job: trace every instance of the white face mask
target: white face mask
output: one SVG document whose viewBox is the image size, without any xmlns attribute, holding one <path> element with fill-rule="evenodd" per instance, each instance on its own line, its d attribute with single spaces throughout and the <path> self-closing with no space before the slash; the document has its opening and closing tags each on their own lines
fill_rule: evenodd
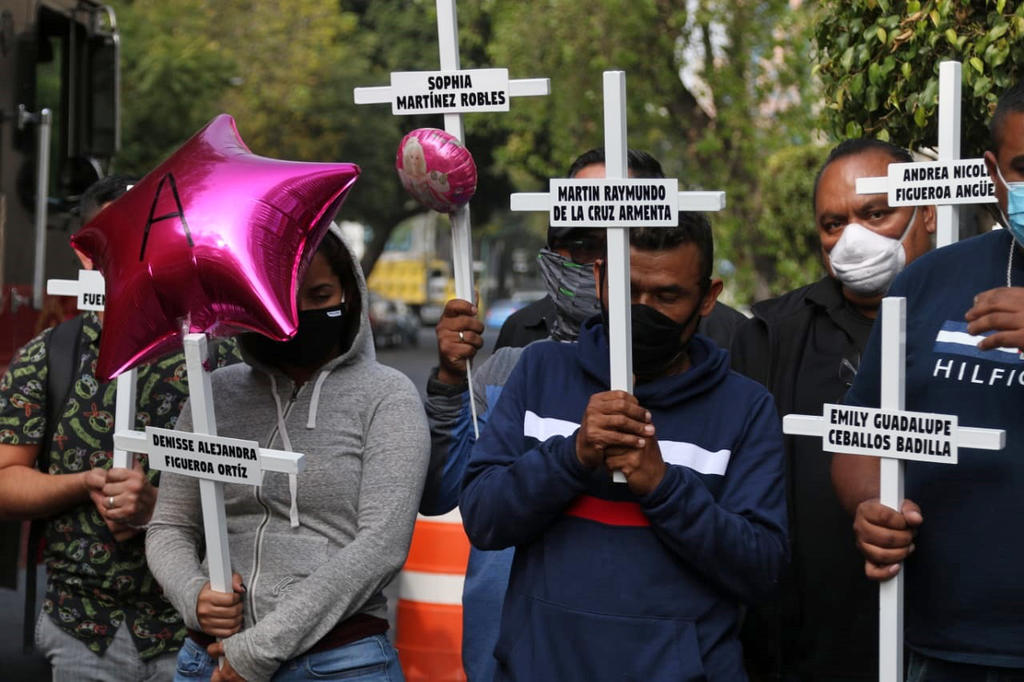
<svg viewBox="0 0 1024 682">
<path fill-rule="evenodd" d="M 828 255 L 833 270 L 839 281 L 854 293 L 865 296 L 884 294 L 897 274 L 903 269 L 906 263 L 906 256 L 902 244 L 915 220 L 917 212 L 916 207 L 899 240 L 881 235 L 857 223 L 847 224 L 840 238 Z"/>
</svg>

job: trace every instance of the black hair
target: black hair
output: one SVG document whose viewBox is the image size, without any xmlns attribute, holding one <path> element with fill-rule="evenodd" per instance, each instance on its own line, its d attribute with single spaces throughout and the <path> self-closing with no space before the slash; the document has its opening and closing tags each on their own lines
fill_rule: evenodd
<svg viewBox="0 0 1024 682">
<path fill-rule="evenodd" d="M 640 150 L 628 149 L 627 154 L 627 167 L 632 173 L 632 177 L 640 179 L 665 178 L 660 162 L 648 153 Z M 605 148 L 595 148 L 585 152 L 576 158 L 568 169 L 567 176 L 572 178 L 584 167 L 595 164 L 606 164 Z"/>
<path fill-rule="evenodd" d="M 318 246 L 316 253 L 321 253 L 326 259 L 331 269 L 344 285 L 347 278 L 355 282 L 352 271 L 353 263 L 349 252 L 339 237 L 329 229 Z"/>
<path fill-rule="evenodd" d="M 102 209 L 104 205 L 115 200 L 127 192 L 129 186 L 136 182 L 133 178 L 123 175 L 110 175 L 95 182 L 86 189 L 79 198 L 78 209 L 83 223 L 90 221 Z"/>
<path fill-rule="evenodd" d="M 997 155 L 1002 142 L 1003 126 L 1006 116 L 1013 113 L 1024 113 L 1024 78 L 1012 86 L 1001 95 L 989 124 L 990 144 L 990 150 Z"/>
<path fill-rule="evenodd" d="M 714 253 L 713 238 L 710 223 L 702 212 L 679 212 L 679 224 L 674 227 L 641 227 L 629 229 L 629 242 L 632 247 L 647 251 L 672 249 L 683 244 L 693 243 L 697 246 L 700 258 L 701 282 L 709 284 L 712 273 Z"/>
<path fill-rule="evenodd" d="M 350 251 L 339 237 L 329 229 L 319 245 L 316 252 L 324 256 L 333 273 L 339 278 L 345 298 L 345 314 L 346 320 L 340 352 L 345 353 L 351 345 L 359 328 L 362 306 L 362 299 L 355 273 L 355 269 L 361 266 L 354 261 Z"/>
<path fill-rule="evenodd" d="M 650 154 L 641 150 L 628 149 L 627 154 L 627 166 L 634 179 L 659 179 L 665 177 L 660 162 Z M 585 167 L 595 164 L 605 164 L 606 158 L 604 148 L 594 148 L 583 153 L 574 160 L 568 169 L 567 176 L 572 178 Z M 554 248 L 555 244 L 560 241 L 570 240 L 602 228 L 577 228 L 558 226 L 549 226 L 547 240 L 548 248 Z"/>
<path fill-rule="evenodd" d="M 832 149 L 815 177 L 812 195 L 812 205 L 816 204 L 816 200 L 821 177 L 827 168 L 834 162 L 840 159 L 861 154 L 870 151 L 880 151 L 888 155 L 896 163 L 908 163 L 913 161 L 913 157 L 909 151 L 904 148 L 876 138 L 867 138 L 863 137 L 844 140 Z"/>
</svg>

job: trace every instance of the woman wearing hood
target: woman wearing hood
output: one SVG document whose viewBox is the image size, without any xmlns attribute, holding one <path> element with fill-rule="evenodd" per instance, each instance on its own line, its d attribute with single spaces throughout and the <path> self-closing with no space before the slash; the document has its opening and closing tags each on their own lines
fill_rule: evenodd
<svg viewBox="0 0 1024 682">
<path fill-rule="evenodd" d="M 165 473 L 146 541 L 147 558 L 168 599 L 181 614 L 190 633 L 178 657 L 177 680 L 303 680 L 337 676 L 362 680 L 402 680 L 394 649 L 387 640 L 386 599 L 380 591 L 400 569 L 406 557 L 429 458 L 429 435 L 418 393 L 405 376 L 376 362 L 368 323 L 366 286 L 361 270 L 332 227 L 317 250 L 298 292 L 299 330 L 291 340 L 279 343 L 253 332 L 239 337 L 245 361 L 211 375 L 219 435 L 260 441 L 260 446 L 304 453 L 306 466 L 296 477 L 265 471 L 261 486 L 224 484 L 234 594 L 212 592 L 207 578 L 198 479 Z M 176 428 L 191 431 L 191 411 L 186 405 Z M 218 671 L 217 657 L 226 659 Z"/>
</svg>

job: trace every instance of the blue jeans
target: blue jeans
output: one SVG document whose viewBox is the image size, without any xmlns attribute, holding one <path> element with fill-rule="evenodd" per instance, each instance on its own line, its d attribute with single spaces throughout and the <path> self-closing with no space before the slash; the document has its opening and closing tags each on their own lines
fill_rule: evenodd
<svg viewBox="0 0 1024 682">
<path fill-rule="evenodd" d="M 298 682 L 335 679 L 356 680 L 360 682 L 405 682 L 396 653 L 385 635 L 373 635 L 337 648 L 312 654 L 301 655 L 282 664 L 273 677 L 273 682 Z M 187 637 L 178 657 L 174 682 L 194 682 L 198 680 L 209 680 L 217 663 L 207 654 L 205 649 Z"/>
<path fill-rule="evenodd" d="M 908 670 L 905 682 L 1024 682 L 1024 669 L 992 667 L 953 662 L 930 657 L 908 649 Z"/>
</svg>

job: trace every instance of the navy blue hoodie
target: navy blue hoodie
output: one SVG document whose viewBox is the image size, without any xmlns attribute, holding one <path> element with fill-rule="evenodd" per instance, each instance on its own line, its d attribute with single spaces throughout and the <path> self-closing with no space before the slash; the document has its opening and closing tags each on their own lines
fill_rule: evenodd
<svg viewBox="0 0 1024 682">
<path fill-rule="evenodd" d="M 691 367 L 685 372 L 637 385 L 634 395 L 651 412 L 663 458 L 670 465 L 661 484 L 648 496 L 638 497 L 601 471 L 588 471 L 575 457 L 575 433 L 591 395 L 609 389 L 608 344 L 599 318 L 585 323 L 578 344 L 542 342 L 529 345 L 509 379 L 470 458 L 460 504 L 465 526 L 472 543 L 482 549 L 517 547 L 495 653 L 499 680 L 673 680 L 746 680 L 737 632 L 740 605 L 773 592 L 787 553 L 782 435 L 772 397 L 762 386 L 730 370 L 727 353 L 699 335 L 690 343 Z"/>
</svg>

